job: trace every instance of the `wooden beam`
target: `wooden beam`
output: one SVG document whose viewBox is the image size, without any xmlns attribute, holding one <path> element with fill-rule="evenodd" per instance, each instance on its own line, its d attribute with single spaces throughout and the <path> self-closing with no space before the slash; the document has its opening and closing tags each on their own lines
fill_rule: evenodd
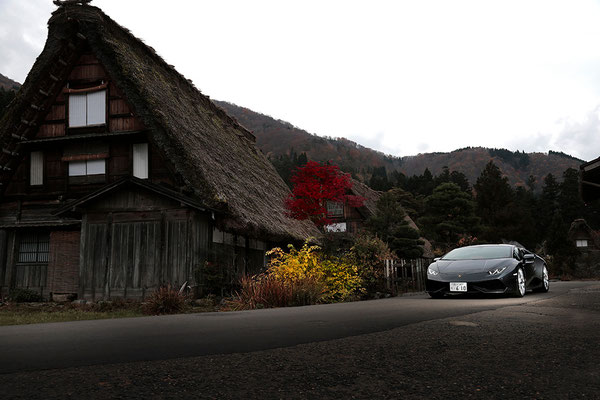
<svg viewBox="0 0 600 400">
<path fill-rule="evenodd" d="M 600 161 L 595 161 L 597 162 L 592 162 L 591 164 L 587 165 L 583 168 L 584 172 L 585 170 L 586 172 L 600 167 Z"/>
<path fill-rule="evenodd" d="M 8 154 L 14 156 L 18 156 L 19 154 L 13 151 L 11 151 L 5 148 L 2 148 L 2 152 L 6 154 Z"/>
<path fill-rule="evenodd" d="M 40 88 L 39 93 L 46 97 L 50 96 L 48 95 L 50 94 L 46 92 L 41 89 Z"/>
<path fill-rule="evenodd" d="M 60 81 L 59 80 L 59 78 L 50 73 L 49 75 L 50 79 L 51 79 L 56 82 Z"/>
<path fill-rule="evenodd" d="M 599 187 L 600 189 L 600 184 L 592 182 L 582 180 L 581 183 L 587 185 L 595 187 Z"/>
</svg>

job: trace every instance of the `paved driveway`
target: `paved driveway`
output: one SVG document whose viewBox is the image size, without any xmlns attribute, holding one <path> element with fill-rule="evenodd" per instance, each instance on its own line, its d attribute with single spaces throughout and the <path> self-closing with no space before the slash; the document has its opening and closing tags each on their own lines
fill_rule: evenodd
<svg viewBox="0 0 600 400">
<path fill-rule="evenodd" d="M 236 398 L 243 397 L 280 398 L 348 397 L 367 398 L 451 398 L 459 396 L 554 398 L 596 396 L 600 387 L 600 282 L 554 282 L 548 294 L 529 294 L 524 299 L 504 298 L 468 298 L 433 300 L 421 295 L 364 302 L 271 310 L 80 322 L 0 328 L 1 385 L 9 390 L 6 395 L 41 398 L 64 395 L 100 397 L 175 397 Z"/>
</svg>

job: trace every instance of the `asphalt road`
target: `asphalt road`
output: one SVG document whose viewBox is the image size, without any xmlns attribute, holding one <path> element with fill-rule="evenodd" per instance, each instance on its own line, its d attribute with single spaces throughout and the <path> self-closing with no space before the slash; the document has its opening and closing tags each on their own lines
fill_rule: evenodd
<svg viewBox="0 0 600 400">
<path fill-rule="evenodd" d="M 550 292 L 545 294 L 529 294 L 522 298 L 456 298 L 432 300 L 426 294 L 360 302 L 237 312 L 194 314 L 106 320 L 83 321 L 0 327 L 0 375 L 6 373 L 137 361 L 160 360 L 216 354 L 251 352 L 384 331 L 420 322 L 464 315 L 518 305 L 531 304 L 567 293 L 571 289 L 579 288 L 591 284 L 584 282 L 554 282 Z"/>
<path fill-rule="evenodd" d="M 524 299 L 496 298 L 459 298 L 432 300 L 423 295 L 355 303 L 247 312 L 97 321 L 0 328 L 0 353 L 2 369 L 0 376 L 0 399 L 122 398 L 295 399 L 337 399 L 341 398 L 378 399 L 443 399 L 454 398 L 501 399 L 599 399 L 600 393 L 600 282 L 553 282 L 548 294 L 528 294 Z"/>
</svg>

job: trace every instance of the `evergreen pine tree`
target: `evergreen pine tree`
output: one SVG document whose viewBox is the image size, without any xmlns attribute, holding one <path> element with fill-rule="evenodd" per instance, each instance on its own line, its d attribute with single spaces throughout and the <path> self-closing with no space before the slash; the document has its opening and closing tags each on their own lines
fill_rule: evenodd
<svg viewBox="0 0 600 400">
<path fill-rule="evenodd" d="M 473 235 L 477 233 L 479 221 L 474 211 L 474 204 L 470 195 L 462 191 L 456 184 L 450 183 L 444 183 L 434 189 L 432 194 L 425 199 L 425 215 L 418 220 L 422 225 L 428 237 L 434 238 L 436 241 L 449 247 L 458 242 L 459 237 L 463 235 Z"/>
<path fill-rule="evenodd" d="M 419 233 L 409 225 L 402 205 L 402 198 L 406 198 L 406 192 L 400 189 L 392 189 L 381 196 L 377 203 L 377 207 L 376 212 L 366 223 L 368 229 L 379 236 L 383 241 L 387 243 L 391 251 L 397 256 L 401 258 L 417 258 L 423 255 L 422 243 Z"/>
<path fill-rule="evenodd" d="M 485 227 L 484 238 L 493 242 L 498 242 L 503 239 L 510 240 L 515 240 L 512 236 L 515 230 L 515 220 L 514 193 L 508 182 L 508 178 L 503 176 L 497 166 L 491 160 L 486 166 L 478 178 L 474 187 L 476 194 L 477 212 L 481 220 Z"/>
<path fill-rule="evenodd" d="M 563 174 L 563 180 L 560 186 L 560 193 L 558 196 L 558 202 L 564 221 L 569 224 L 576 219 L 584 216 L 584 212 L 585 205 L 579 194 L 579 175 L 578 171 L 572 168 L 566 169 Z"/>
</svg>

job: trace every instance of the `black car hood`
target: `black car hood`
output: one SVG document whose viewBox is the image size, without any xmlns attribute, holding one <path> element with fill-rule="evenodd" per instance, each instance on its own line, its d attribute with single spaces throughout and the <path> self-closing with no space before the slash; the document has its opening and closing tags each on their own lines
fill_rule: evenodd
<svg viewBox="0 0 600 400">
<path fill-rule="evenodd" d="M 488 271 L 497 268 L 505 267 L 513 264 L 513 258 L 503 258 L 501 259 L 475 260 L 437 260 L 436 265 L 440 273 L 446 274 L 451 273 L 468 273 L 468 274 Z"/>
</svg>

